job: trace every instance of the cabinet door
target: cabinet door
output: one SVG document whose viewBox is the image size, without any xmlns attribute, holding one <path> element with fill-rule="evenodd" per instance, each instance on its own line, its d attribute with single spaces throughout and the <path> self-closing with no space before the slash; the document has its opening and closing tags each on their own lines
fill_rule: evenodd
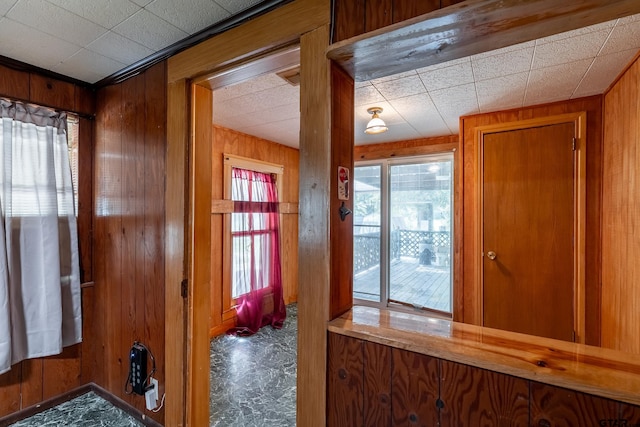
<svg viewBox="0 0 640 427">
<path fill-rule="evenodd" d="M 620 405 L 615 401 L 565 389 L 535 382 L 531 382 L 531 427 L 565 427 L 610 425 L 607 420 L 618 420 Z"/>
<path fill-rule="evenodd" d="M 327 426 L 332 427 L 363 427 L 363 341 L 333 333 L 329 333 L 328 341 L 328 363 L 327 378 L 328 382 L 327 395 Z"/>
<path fill-rule="evenodd" d="M 440 398 L 442 402 L 440 413 L 441 427 L 447 427 L 498 426 L 503 427 L 528 426 L 529 418 L 529 386 L 527 380 L 448 361 L 441 361 L 440 387 Z"/>
<path fill-rule="evenodd" d="M 390 347 L 365 341 L 364 346 L 364 425 L 368 427 L 391 427 L 391 358 L 392 351 Z"/>
<path fill-rule="evenodd" d="M 392 426 L 437 426 L 439 421 L 437 404 L 439 395 L 439 386 L 438 382 L 439 372 L 439 359 L 403 350 L 392 349 Z"/>
</svg>

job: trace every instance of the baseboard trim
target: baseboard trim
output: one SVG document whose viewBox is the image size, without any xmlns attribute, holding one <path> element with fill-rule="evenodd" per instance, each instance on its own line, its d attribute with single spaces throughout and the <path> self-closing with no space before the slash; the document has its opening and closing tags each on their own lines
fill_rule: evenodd
<svg viewBox="0 0 640 427">
<path fill-rule="evenodd" d="M 60 395 L 14 413 L 0 418 L 0 427 L 5 427 L 49 409 L 80 396 L 89 392 L 93 392 L 116 407 L 122 410 L 135 419 L 144 425 L 150 427 L 162 427 L 162 425 L 130 405 L 121 399 L 94 383 L 89 383 L 69 391 Z"/>
</svg>

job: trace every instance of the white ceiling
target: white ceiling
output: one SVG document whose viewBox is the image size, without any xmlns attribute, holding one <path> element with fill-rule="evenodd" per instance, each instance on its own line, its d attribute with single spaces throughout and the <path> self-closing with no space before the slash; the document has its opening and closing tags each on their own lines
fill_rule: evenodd
<svg viewBox="0 0 640 427">
<path fill-rule="evenodd" d="M 366 82 L 356 82 L 355 97 L 355 145 L 457 134 L 460 116 L 564 100 L 603 93 L 640 49 L 640 15 L 632 16 L 457 60 Z M 274 74 L 215 90 L 213 117 L 214 123 L 246 133 L 294 147 L 298 147 L 299 125 L 299 87 L 294 87 Z M 374 105 L 385 109 L 380 116 L 387 124 L 390 130 L 380 135 L 368 135 L 363 132 L 370 117 L 366 110 Z"/>
<path fill-rule="evenodd" d="M 90 83 L 94 83 L 208 27 L 259 3 L 264 0 L 0 0 L 0 55 Z"/>
</svg>

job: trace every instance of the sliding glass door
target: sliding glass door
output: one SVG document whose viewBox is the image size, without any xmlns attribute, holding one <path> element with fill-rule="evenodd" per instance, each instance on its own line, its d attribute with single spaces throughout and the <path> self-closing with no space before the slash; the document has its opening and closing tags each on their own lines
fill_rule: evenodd
<svg viewBox="0 0 640 427">
<path fill-rule="evenodd" d="M 388 160 L 374 164 L 356 164 L 354 178 L 354 299 L 382 305 L 396 305 L 446 313 L 451 313 L 452 290 L 451 257 L 453 236 L 452 221 L 453 157 L 449 154 L 413 159 Z"/>
</svg>

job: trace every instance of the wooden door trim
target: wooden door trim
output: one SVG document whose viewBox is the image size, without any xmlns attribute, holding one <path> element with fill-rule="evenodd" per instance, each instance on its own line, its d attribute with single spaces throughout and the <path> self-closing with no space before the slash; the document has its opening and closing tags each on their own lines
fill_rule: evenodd
<svg viewBox="0 0 640 427">
<path fill-rule="evenodd" d="M 575 342 L 584 343 L 586 334 L 585 271 L 586 206 L 586 130 L 587 116 L 585 111 L 511 122 L 474 127 L 474 143 L 478 148 L 476 179 L 478 195 L 477 220 L 476 236 L 480 253 L 475 255 L 474 260 L 478 290 L 475 301 L 476 311 L 479 315 L 480 324 L 484 324 L 484 311 L 483 302 L 484 290 L 483 275 L 484 269 L 482 253 L 484 246 L 483 226 L 484 222 L 483 213 L 483 152 L 483 144 L 485 134 L 531 128 L 566 123 L 573 123 L 576 142 L 574 161 L 574 233 L 575 239 L 573 272 L 574 270 L 574 320 Z"/>
</svg>

